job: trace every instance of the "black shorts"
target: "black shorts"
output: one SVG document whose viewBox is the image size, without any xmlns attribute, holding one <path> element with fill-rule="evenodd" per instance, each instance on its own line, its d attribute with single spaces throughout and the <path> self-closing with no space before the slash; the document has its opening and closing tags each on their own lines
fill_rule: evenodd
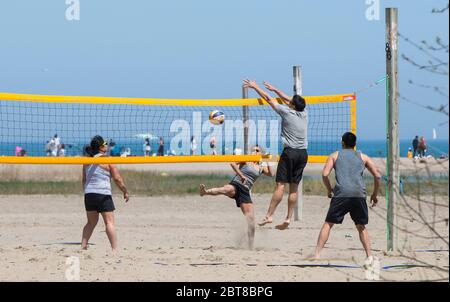
<svg viewBox="0 0 450 302">
<path fill-rule="evenodd" d="M 280 160 L 278 164 L 276 175 L 276 182 L 283 183 L 292 183 L 299 184 L 301 180 L 303 175 L 303 171 L 306 166 L 308 159 L 308 154 L 306 149 L 295 149 L 287 147 L 283 151 L 281 155 Z"/>
<path fill-rule="evenodd" d="M 249 189 L 248 189 L 242 185 L 232 182 L 231 181 L 230 185 L 234 186 L 235 190 L 235 196 L 231 198 L 234 199 L 235 199 L 237 208 L 238 207 L 240 207 L 241 203 L 252 203 L 251 197 Z"/>
<path fill-rule="evenodd" d="M 368 209 L 366 199 L 365 197 L 360 198 L 340 197 L 333 197 L 330 203 L 330 207 L 326 218 L 326 222 L 338 224 L 342 223 L 345 215 L 349 212 L 352 219 L 356 225 L 368 225 Z"/>
<path fill-rule="evenodd" d="M 116 209 L 115 208 L 111 195 L 106 195 L 94 193 L 89 193 L 85 194 L 85 207 L 86 211 L 95 211 L 99 213 L 106 212 L 112 212 Z"/>
</svg>

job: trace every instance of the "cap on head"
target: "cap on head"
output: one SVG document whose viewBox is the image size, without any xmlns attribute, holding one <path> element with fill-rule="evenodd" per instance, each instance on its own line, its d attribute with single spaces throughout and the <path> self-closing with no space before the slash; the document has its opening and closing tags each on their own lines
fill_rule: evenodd
<svg viewBox="0 0 450 302">
<path fill-rule="evenodd" d="M 107 145 L 107 142 L 99 135 L 97 135 L 93 137 L 90 143 L 90 146 L 93 152 L 98 153 L 99 150 L 101 146 L 103 146 Z"/>
<path fill-rule="evenodd" d="M 356 145 L 357 138 L 356 135 L 351 132 L 345 132 L 342 137 L 342 141 L 346 148 L 354 148 Z"/>
<path fill-rule="evenodd" d="M 306 104 L 306 102 L 304 98 L 299 95 L 294 95 L 292 99 L 292 101 L 296 110 L 297 111 L 301 112 L 305 110 Z"/>
</svg>

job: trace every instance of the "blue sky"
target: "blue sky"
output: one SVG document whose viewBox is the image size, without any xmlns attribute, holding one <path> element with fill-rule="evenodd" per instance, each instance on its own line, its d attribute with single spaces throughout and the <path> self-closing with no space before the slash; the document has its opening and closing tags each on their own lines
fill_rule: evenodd
<svg viewBox="0 0 450 302">
<path fill-rule="evenodd" d="M 365 14 L 367 7 L 365 0 L 331 1 L 281 0 L 232 0 L 222 1 L 200 0 L 136 0 L 130 1 L 80 0 L 80 21 L 67 21 L 65 0 L 16 0 L 0 2 L 0 91 L 24 93 L 180 98 L 233 98 L 241 96 L 241 82 L 245 77 L 269 81 L 290 93 L 292 89 L 292 65 L 302 65 L 304 94 L 309 95 L 344 93 L 359 91 L 385 74 L 384 31 L 384 6 L 399 7 L 400 32 L 416 41 L 426 40 L 431 42 L 438 35 L 448 44 L 448 11 L 443 14 L 432 14 L 431 9 L 445 7 L 449 1 L 440 0 L 422 1 L 398 0 L 381 0 L 381 17 L 379 21 L 368 21 Z M 358 132 L 361 139 L 383 139 L 385 135 L 385 93 L 383 85 L 358 93 Z M 400 112 L 400 136 L 406 139 L 418 134 L 430 137 L 435 127 L 439 138 L 448 139 L 448 125 L 439 126 L 447 117 L 401 101 Z M 448 103 L 447 99 L 429 90 L 409 85 L 408 81 L 448 87 L 448 76 L 439 76 L 419 70 L 400 60 L 400 93 L 424 105 L 436 105 Z M 428 58 L 407 43 L 401 41 L 399 50 L 420 62 L 426 63 Z M 448 54 L 440 52 L 440 57 L 448 63 Z"/>
</svg>

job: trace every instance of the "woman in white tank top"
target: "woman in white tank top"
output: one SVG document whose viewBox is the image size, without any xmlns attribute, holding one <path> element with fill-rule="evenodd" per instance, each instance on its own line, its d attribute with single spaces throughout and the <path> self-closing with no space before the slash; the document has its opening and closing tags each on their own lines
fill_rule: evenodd
<svg viewBox="0 0 450 302">
<path fill-rule="evenodd" d="M 100 213 L 102 216 L 105 224 L 107 236 L 114 251 L 117 247 L 117 238 L 114 221 L 114 213 L 115 207 L 112 199 L 111 182 L 111 177 L 121 190 L 126 203 L 129 199 L 128 192 L 116 166 L 112 164 L 92 164 L 90 165 L 83 165 L 83 169 L 82 182 L 84 190 L 86 212 L 88 221 L 83 230 L 82 241 L 81 245 L 83 249 L 87 249 L 89 240 L 98 221 Z M 92 157 L 99 157 L 106 156 L 107 148 L 107 142 L 100 136 L 95 136 L 92 140 L 86 151 Z"/>
</svg>

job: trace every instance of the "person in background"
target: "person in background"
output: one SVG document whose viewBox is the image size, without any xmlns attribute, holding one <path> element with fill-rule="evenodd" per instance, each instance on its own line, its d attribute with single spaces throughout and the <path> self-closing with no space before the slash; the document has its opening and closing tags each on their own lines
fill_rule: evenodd
<svg viewBox="0 0 450 302">
<path fill-rule="evenodd" d="M 60 145 L 60 139 L 56 133 L 53 138 L 50 140 L 51 152 L 51 156 L 55 156 L 54 157 L 58 156 L 58 152 Z"/>
<path fill-rule="evenodd" d="M 110 139 L 108 141 L 107 152 L 106 150 L 106 155 L 109 156 L 111 155 L 112 146 L 114 142 L 112 141 L 114 140 Z"/>
<path fill-rule="evenodd" d="M 215 136 L 212 136 L 210 140 L 210 146 L 212 153 L 212 155 L 217 155 L 216 144 L 216 140 Z"/>
<path fill-rule="evenodd" d="M 195 136 L 191 136 L 190 144 L 191 154 L 194 155 L 196 154 L 197 145 L 196 141 Z"/>
<path fill-rule="evenodd" d="M 407 158 L 411 159 L 412 157 L 413 159 L 413 152 L 411 148 L 409 148 L 407 154 Z"/>
<path fill-rule="evenodd" d="M 121 147 L 120 156 L 123 157 L 131 156 L 131 149 L 124 146 Z"/>
<path fill-rule="evenodd" d="M 51 150 L 50 141 L 47 141 L 45 146 L 45 150 L 46 156 L 51 156 Z"/>
<path fill-rule="evenodd" d="M 120 149 L 117 145 L 113 140 L 110 140 L 109 151 L 109 155 L 115 157 L 121 156 L 120 155 Z"/>
<path fill-rule="evenodd" d="M 16 146 L 15 151 L 15 156 L 20 156 L 21 151 L 23 150 L 20 146 Z"/>
<path fill-rule="evenodd" d="M 418 147 L 419 157 L 421 158 L 425 157 L 427 147 L 426 144 L 425 138 L 422 136 L 421 138 L 420 136 Z"/>
<path fill-rule="evenodd" d="M 412 142 L 413 152 L 413 157 L 416 157 L 417 155 L 418 148 L 419 142 L 419 137 L 416 135 Z"/>
<path fill-rule="evenodd" d="M 151 154 L 151 147 L 149 138 L 146 138 L 144 142 L 143 148 L 144 152 L 144 156 L 150 156 Z"/>
<path fill-rule="evenodd" d="M 243 150 L 238 147 L 236 147 L 233 152 L 233 155 L 242 155 L 243 152 L 241 151 Z"/>
<path fill-rule="evenodd" d="M 158 150 L 157 155 L 160 156 L 164 156 L 164 141 L 163 137 L 160 137 L 159 142 Z"/>
<path fill-rule="evenodd" d="M 65 144 L 60 144 L 58 149 L 57 156 L 62 157 L 64 157 L 66 152 L 65 151 Z"/>
<path fill-rule="evenodd" d="M 57 151 L 55 141 L 53 137 L 52 140 L 51 138 L 48 144 L 49 156 L 56 156 Z"/>
<path fill-rule="evenodd" d="M 15 152 L 15 156 L 22 157 L 27 156 L 27 154 L 26 150 L 25 150 L 21 147 L 20 146 L 16 146 Z"/>
</svg>

